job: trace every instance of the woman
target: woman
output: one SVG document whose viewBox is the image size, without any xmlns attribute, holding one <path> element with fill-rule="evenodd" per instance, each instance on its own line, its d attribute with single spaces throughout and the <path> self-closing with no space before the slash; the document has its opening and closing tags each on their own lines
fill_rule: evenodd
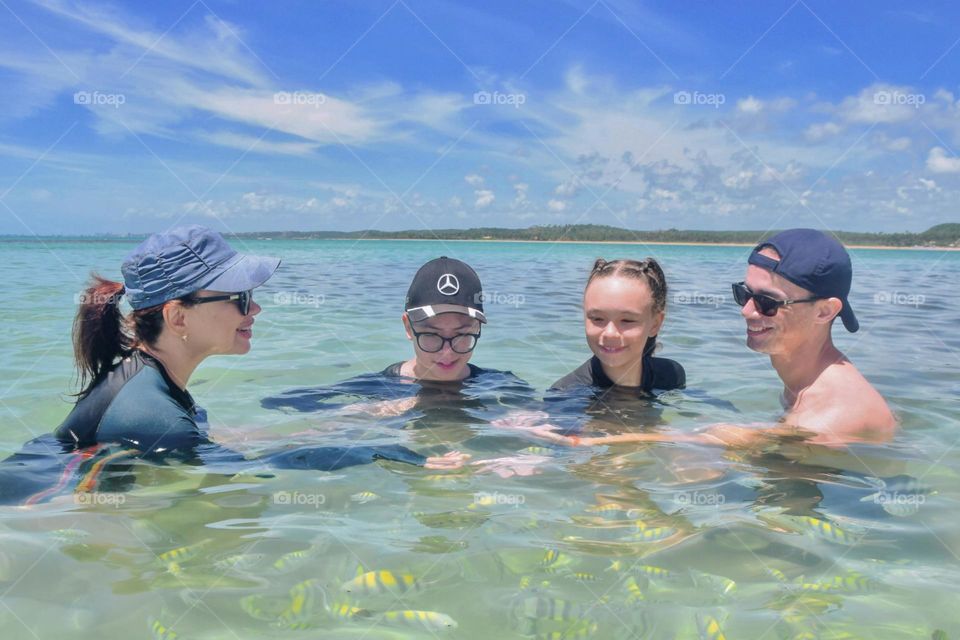
<svg viewBox="0 0 960 640">
<path fill-rule="evenodd" d="M 241 463 L 282 468 L 332 470 L 381 458 L 440 468 L 460 467 L 464 459 L 458 452 L 428 459 L 400 446 L 362 447 L 306 447 L 275 452 L 254 461 L 215 444 L 201 427 L 206 417 L 196 406 L 186 387 L 196 367 L 209 356 L 248 353 L 256 316 L 262 309 L 253 299 L 253 290 L 268 280 L 280 264 L 278 259 L 238 254 L 218 234 L 204 227 L 190 226 L 151 236 L 134 250 L 122 265 L 124 284 L 95 276 L 83 297 L 74 324 L 74 352 L 82 389 L 72 411 L 51 437 L 38 438 L 4 462 L 0 499 L 7 499 L 44 481 L 50 453 L 58 449 L 74 459 L 60 461 L 65 470 L 78 466 L 111 445 L 120 445 L 109 456 L 154 458 L 173 455 L 186 460 L 230 465 L 232 471 Z M 125 295 L 133 311 L 125 317 L 118 306 Z M 27 482 L 7 482 L 22 470 L 27 472 Z"/>
<path fill-rule="evenodd" d="M 665 318 L 667 286 L 663 271 L 653 257 L 641 261 L 621 259 L 608 262 L 602 258 L 596 260 L 585 288 L 583 303 L 586 341 L 594 355 L 581 366 L 552 385 L 551 390 L 565 390 L 581 385 L 608 389 L 614 386 L 636 390 L 640 394 L 651 395 L 655 392 L 685 387 L 685 372 L 680 364 L 670 359 L 653 357 L 657 336 Z"/>
</svg>

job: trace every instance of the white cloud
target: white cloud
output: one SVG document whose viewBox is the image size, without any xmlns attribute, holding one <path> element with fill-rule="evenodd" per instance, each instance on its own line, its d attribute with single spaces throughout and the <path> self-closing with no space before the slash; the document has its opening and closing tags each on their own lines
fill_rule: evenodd
<svg viewBox="0 0 960 640">
<path fill-rule="evenodd" d="M 479 187 L 483 185 L 485 180 L 481 175 L 475 174 L 469 174 L 464 177 L 464 180 L 471 186 L 475 187 Z"/>
<path fill-rule="evenodd" d="M 935 173 L 960 173 L 960 158 L 948 156 L 945 150 L 941 147 L 935 147 L 930 150 L 926 163 L 927 169 Z"/>
<path fill-rule="evenodd" d="M 476 190 L 474 193 L 476 197 L 475 206 L 477 209 L 488 207 L 495 199 L 495 195 L 493 191 L 489 190 Z"/>
<path fill-rule="evenodd" d="M 560 200 L 550 199 L 547 204 L 549 210 L 553 212 L 561 212 L 567 209 L 567 202 Z"/>
<path fill-rule="evenodd" d="M 759 112 L 763 109 L 764 105 L 761 101 L 752 96 L 737 101 L 737 109 L 742 112 L 754 114 Z"/>
<path fill-rule="evenodd" d="M 805 132 L 805 137 L 809 140 L 814 142 L 834 137 L 843 131 L 843 127 L 836 123 L 832 122 L 827 122 L 810 125 Z"/>
</svg>

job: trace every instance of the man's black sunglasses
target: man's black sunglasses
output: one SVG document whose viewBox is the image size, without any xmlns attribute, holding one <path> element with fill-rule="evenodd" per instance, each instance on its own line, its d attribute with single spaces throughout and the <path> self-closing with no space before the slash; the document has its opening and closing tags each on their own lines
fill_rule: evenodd
<svg viewBox="0 0 960 640">
<path fill-rule="evenodd" d="M 241 314 L 244 316 L 248 315 L 252 298 L 252 291 L 249 290 L 237 293 L 207 297 L 196 297 L 191 300 L 195 304 L 200 304 L 221 301 L 236 301 Z"/>
<path fill-rule="evenodd" d="M 745 306 L 750 299 L 753 299 L 757 309 L 763 316 L 772 317 L 776 315 L 779 308 L 798 303 L 806 303 L 824 299 L 821 297 L 813 297 L 805 299 L 789 300 L 780 300 L 767 295 L 753 292 L 744 282 L 732 284 L 733 297 L 736 303 L 741 307 Z"/>
</svg>

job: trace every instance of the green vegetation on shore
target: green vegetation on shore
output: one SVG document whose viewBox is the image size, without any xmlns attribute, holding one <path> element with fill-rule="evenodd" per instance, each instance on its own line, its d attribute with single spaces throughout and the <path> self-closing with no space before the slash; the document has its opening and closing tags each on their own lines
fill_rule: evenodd
<svg viewBox="0 0 960 640">
<path fill-rule="evenodd" d="M 579 225 L 550 225 L 515 228 L 482 227 L 467 229 L 430 229 L 395 231 L 363 230 L 359 231 L 276 231 L 244 232 L 235 234 L 241 238 L 310 240 L 314 239 L 379 240 L 464 240 L 572 242 L 631 242 L 717 244 L 738 244 L 751 245 L 777 231 L 731 231 L 677 230 L 639 231 L 603 225 L 583 224 Z M 960 223 L 944 223 L 921 232 L 877 233 L 836 231 L 836 236 L 845 244 L 854 246 L 960 248 Z M 79 239 L 96 242 L 133 241 L 145 238 L 146 234 L 103 234 L 90 236 L 44 236 L 40 241 L 67 242 Z M 41 238 L 25 236 L 0 236 L 0 242 L 30 242 Z"/>
<path fill-rule="evenodd" d="M 450 229 L 390 231 L 371 230 L 346 232 L 325 231 L 307 232 L 298 231 L 241 233 L 240 237 L 290 239 L 371 239 L 478 240 L 622 242 L 694 243 L 713 244 L 752 244 L 776 231 L 707 231 L 670 229 L 658 231 L 638 231 L 603 225 L 584 224 L 571 226 L 555 225 L 535 226 L 523 229 L 485 227 L 466 229 Z M 960 223 L 939 224 L 921 233 L 888 233 L 836 232 L 837 237 L 847 245 L 871 245 L 895 247 L 960 247 Z"/>
</svg>

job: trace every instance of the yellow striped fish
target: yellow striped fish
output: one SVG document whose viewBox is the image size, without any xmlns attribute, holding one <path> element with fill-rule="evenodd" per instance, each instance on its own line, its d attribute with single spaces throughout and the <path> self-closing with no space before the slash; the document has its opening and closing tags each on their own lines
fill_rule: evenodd
<svg viewBox="0 0 960 640">
<path fill-rule="evenodd" d="M 282 574 L 290 573 L 298 569 L 308 563 L 319 551 L 319 546 L 312 545 L 306 549 L 289 552 L 282 555 L 272 564 L 270 568 L 273 573 Z"/>
<path fill-rule="evenodd" d="M 877 590 L 880 586 L 879 583 L 866 576 L 855 572 L 842 576 L 836 576 L 827 581 L 809 582 L 799 581 L 799 589 L 806 591 L 841 591 L 851 593 L 869 592 Z"/>
<path fill-rule="evenodd" d="M 639 585 L 634 576 L 630 576 L 624 581 L 624 585 L 628 593 L 627 600 L 628 603 L 634 603 L 646 600 L 646 597 L 641 586 Z"/>
<path fill-rule="evenodd" d="M 653 527 L 649 526 L 642 521 L 637 521 L 636 526 L 637 532 L 632 537 L 632 539 L 639 540 L 646 542 L 657 542 L 668 538 L 677 533 L 677 529 L 670 527 Z"/>
<path fill-rule="evenodd" d="M 540 567 L 549 572 L 553 572 L 564 569 L 569 566 L 572 562 L 571 556 L 555 548 L 551 548 L 546 550 L 540 563 Z"/>
<path fill-rule="evenodd" d="M 293 586 L 289 591 L 290 600 L 286 609 L 281 613 L 276 621 L 275 626 L 288 629 L 304 629 L 312 627 L 312 622 L 326 607 L 325 593 L 318 579 L 308 579 Z"/>
<path fill-rule="evenodd" d="M 721 627 L 718 619 L 712 615 L 698 613 L 696 617 L 698 630 L 701 640 L 726 640 L 726 637 Z"/>
<path fill-rule="evenodd" d="M 736 588 L 736 582 L 726 577 L 690 569 L 690 578 L 696 587 L 710 589 L 716 592 L 721 596 L 726 596 L 732 593 Z"/>
<path fill-rule="evenodd" d="M 765 522 L 773 524 L 778 527 L 799 533 L 803 533 L 832 543 L 849 546 L 859 543 L 863 537 L 863 533 L 859 532 L 848 531 L 829 521 L 811 516 L 801 516 L 779 513 L 758 513 L 758 517 Z"/>
<path fill-rule="evenodd" d="M 165 626 L 155 618 L 148 619 L 148 624 L 152 637 L 156 640 L 176 640 L 179 638 L 179 634 L 178 634 L 170 628 Z"/>
<path fill-rule="evenodd" d="M 182 572 L 181 564 L 193 558 L 205 547 L 213 541 L 210 537 L 197 543 L 176 548 L 162 553 L 157 556 L 158 561 L 165 566 L 170 573 L 177 575 Z"/>
<path fill-rule="evenodd" d="M 362 491 L 357 493 L 350 496 L 350 500 L 357 503 L 361 504 L 365 504 L 377 499 L 381 496 L 371 491 Z"/>
<path fill-rule="evenodd" d="M 632 571 L 641 573 L 651 578 L 662 579 L 666 580 L 674 577 L 673 572 L 664 568 L 652 565 L 637 565 L 632 567 Z"/>
<path fill-rule="evenodd" d="M 413 575 L 407 574 L 395 574 L 387 569 L 377 571 L 370 571 L 362 574 L 342 585 L 342 590 L 349 593 L 358 593 L 368 595 L 376 595 L 387 593 L 398 595 L 421 589 L 420 585 Z"/>
<path fill-rule="evenodd" d="M 389 623 L 418 627 L 425 629 L 432 632 L 445 631 L 454 629 L 458 626 L 455 620 L 446 614 L 432 611 L 412 610 L 399 610 L 397 611 L 389 611 L 383 612 L 381 619 Z"/>
</svg>

